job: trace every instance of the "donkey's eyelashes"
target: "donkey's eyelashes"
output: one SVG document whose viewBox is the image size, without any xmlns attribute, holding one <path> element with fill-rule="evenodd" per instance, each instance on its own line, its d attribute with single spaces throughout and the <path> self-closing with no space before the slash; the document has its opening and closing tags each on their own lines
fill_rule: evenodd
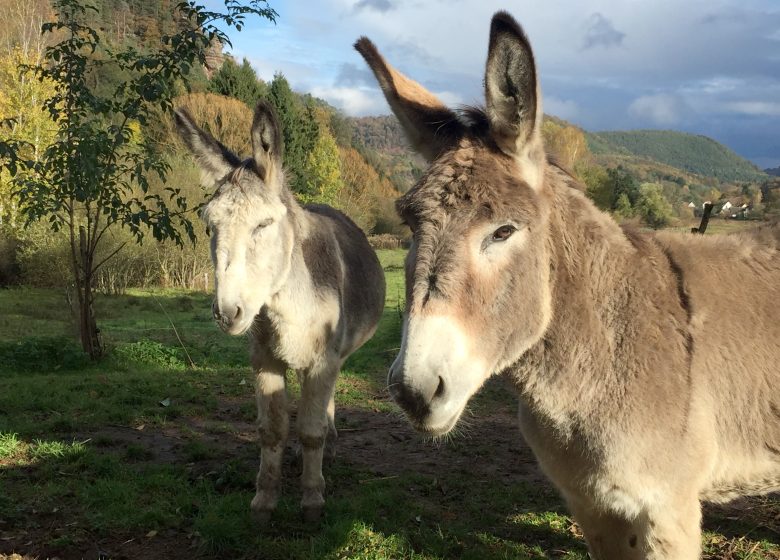
<svg viewBox="0 0 780 560">
<path fill-rule="evenodd" d="M 256 225 L 253 230 L 253 233 L 257 234 L 261 232 L 262 230 L 268 226 L 273 223 L 273 219 L 269 218 L 264 220 L 263 220 L 257 224 Z"/>
</svg>

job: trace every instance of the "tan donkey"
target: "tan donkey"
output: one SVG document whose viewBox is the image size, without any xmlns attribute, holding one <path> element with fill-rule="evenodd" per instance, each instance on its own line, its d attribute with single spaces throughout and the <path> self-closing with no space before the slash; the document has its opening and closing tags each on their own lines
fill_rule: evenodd
<svg viewBox="0 0 780 560">
<path fill-rule="evenodd" d="M 345 359 L 373 335 L 384 306 L 385 283 L 381 267 L 363 232 L 343 214 L 327 206 L 299 206 L 286 186 L 282 164 L 282 136 L 277 117 L 269 104 L 258 104 L 251 130 L 253 157 L 242 161 L 196 125 L 185 111 L 176 111 L 177 129 L 202 168 L 204 185 L 215 190 L 202 215 L 211 232 L 211 252 L 215 270 L 214 317 L 224 331 L 235 336 L 249 332 L 251 363 L 257 375 L 256 383 L 261 455 L 256 494 L 250 506 L 260 521 L 266 521 L 276 506 L 280 489 L 282 458 L 289 426 L 285 376 L 287 368 L 296 370 L 302 388 L 297 417 L 298 436 L 302 447 L 302 506 L 305 518 L 311 522 L 319 518 L 324 503 L 322 465 L 324 443 L 336 437 L 334 392 L 337 375 Z"/>
<path fill-rule="evenodd" d="M 389 389 L 417 429 L 437 436 L 453 429 L 469 399 L 490 375 L 507 371 L 519 393 L 521 431 L 545 471 L 561 491 L 585 535 L 592 557 L 602 560 L 658 559 L 691 560 L 700 557 L 700 501 L 727 501 L 739 495 L 780 491 L 780 229 L 763 228 L 751 233 L 724 237 L 626 231 L 584 197 L 580 183 L 546 156 L 541 138 L 542 106 L 534 59 L 526 36 L 510 15 L 499 11 L 492 20 L 485 78 L 486 110 L 451 111 L 422 87 L 390 67 L 366 37 L 355 44 L 370 66 L 414 147 L 431 162 L 428 170 L 415 187 L 398 201 L 397 208 L 414 233 L 406 264 L 406 312 L 401 350 L 388 375 Z M 724 314 L 718 306 L 725 300 L 735 303 Z"/>
</svg>

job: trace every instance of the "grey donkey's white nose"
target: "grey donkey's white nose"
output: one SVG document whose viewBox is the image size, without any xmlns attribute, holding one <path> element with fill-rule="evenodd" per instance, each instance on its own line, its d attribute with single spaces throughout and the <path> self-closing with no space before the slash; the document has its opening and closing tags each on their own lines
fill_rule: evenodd
<svg viewBox="0 0 780 560">
<path fill-rule="evenodd" d="M 399 357 L 391 366 L 388 373 L 388 390 L 395 401 L 411 416 L 419 421 L 421 421 L 430 414 L 432 402 L 436 399 L 443 397 L 446 391 L 444 378 L 431 372 L 421 372 L 412 378 L 404 373 L 404 361 Z"/>
<path fill-rule="evenodd" d="M 220 327 L 224 330 L 226 330 L 230 328 L 234 322 L 240 319 L 242 315 L 242 310 L 241 306 L 237 304 L 233 305 L 220 306 L 215 299 L 212 305 L 212 311 L 213 317 Z"/>
</svg>

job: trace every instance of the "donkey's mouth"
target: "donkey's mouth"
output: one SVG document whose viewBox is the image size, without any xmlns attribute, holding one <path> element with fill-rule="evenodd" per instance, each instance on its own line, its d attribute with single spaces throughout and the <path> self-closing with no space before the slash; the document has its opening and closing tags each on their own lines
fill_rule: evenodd
<svg viewBox="0 0 780 560">
<path fill-rule="evenodd" d="M 444 414 L 438 414 L 434 411 L 422 418 L 412 416 L 407 411 L 407 416 L 415 430 L 421 433 L 434 438 L 442 437 L 454 429 L 460 419 L 463 409 L 462 409 L 442 420 L 441 417 Z"/>
<path fill-rule="evenodd" d="M 216 321 L 217 324 L 222 331 L 227 334 L 233 336 L 239 336 L 243 335 L 248 332 L 253 322 L 239 323 L 234 323 L 227 325 L 219 321 Z"/>
</svg>

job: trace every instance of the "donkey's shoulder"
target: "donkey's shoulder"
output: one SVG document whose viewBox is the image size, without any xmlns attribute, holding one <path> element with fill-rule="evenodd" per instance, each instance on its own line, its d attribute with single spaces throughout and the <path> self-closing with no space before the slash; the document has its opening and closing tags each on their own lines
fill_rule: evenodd
<svg viewBox="0 0 780 560">
<path fill-rule="evenodd" d="M 364 232 L 344 213 L 330 206 L 322 204 L 308 204 L 303 206 L 305 211 L 318 217 L 323 218 L 332 226 L 351 234 L 356 234 L 360 237 L 365 237 Z"/>
</svg>

